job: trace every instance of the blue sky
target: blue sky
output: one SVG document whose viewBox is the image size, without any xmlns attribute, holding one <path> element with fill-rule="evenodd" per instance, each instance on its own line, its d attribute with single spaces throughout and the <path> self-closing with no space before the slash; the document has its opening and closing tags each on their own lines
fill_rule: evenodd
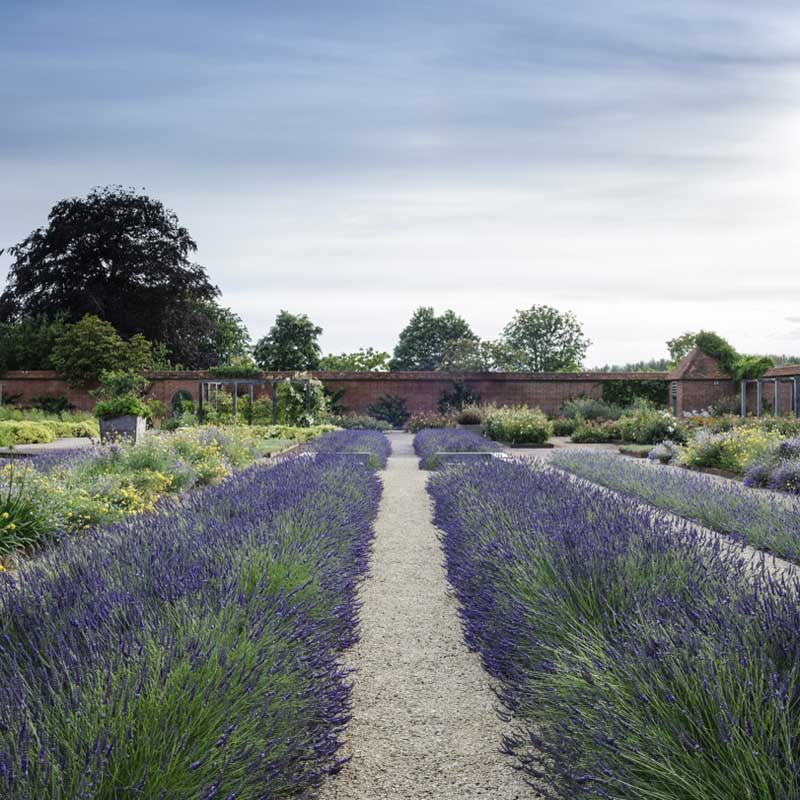
<svg viewBox="0 0 800 800">
<path fill-rule="evenodd" d="M 661 356 L 665 339 L 688 328 L 716 328 L 744 351 L 800 351 L 798 235 L 800 204 L 800 5 L 776 0 L 629 0 L 373 2 L 69 3 L 3 0 L 0 17 L 0 247 L 18 241 L 40 224 L 55 201 L 109 182 L 142 187 L 174 209 L 199 242 L 198 258 L 223 290 L 223 301 L 243 316 L 255 338 L 265 333 L 280 308 L 308 312 L 324 329 L 324 350 L 339 351 L 369 345 L 389 349 L 417 304 L 453 307 L 483 336 L 494 337 L 518 308 L 545 302 L 577 313 L 593 341 L 589 364 Z"/>
</svg>

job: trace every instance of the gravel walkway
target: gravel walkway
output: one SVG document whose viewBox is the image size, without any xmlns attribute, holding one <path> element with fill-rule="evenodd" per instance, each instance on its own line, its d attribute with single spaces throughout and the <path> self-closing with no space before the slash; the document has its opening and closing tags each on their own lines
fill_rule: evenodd
<svg viewBox="0 0 800 800">
<path fill-rule="evenodd" d="M 490 798 L 494 800 L 533 800 L 539 796 L 513 767 L 513 760 L 498 751 L 507 726 L 495 713 L 496 701 L 477 655 L 468 651 L 464 643 L 455 599 L 449 594 L 441 550 L 431 518 L 431 506 L 425 487 L 428 473 L 419 470 L 410 434 L 389 433 L 394 452 L 383 475 L 384 491 L 378 519 L 370 573 L 362 588 L 361 641 L 348 653 L 348 665 L 354 667 L 353 716 L 346 733 L 345 753 L 353 759 L 321 788 L 320 800 L 393 800 Z"/>
</svg>

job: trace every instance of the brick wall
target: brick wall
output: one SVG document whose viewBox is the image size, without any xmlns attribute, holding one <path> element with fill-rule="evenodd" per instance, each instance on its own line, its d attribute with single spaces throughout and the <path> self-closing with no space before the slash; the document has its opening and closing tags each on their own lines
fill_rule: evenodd
<svg viewBox="0 0 800 800">
<path fill-rule="evenodd" d="M 569 374 L 555 373 L 448 373 L 426 372 L 388 373 L 320 373 L 315 374 L 329 389 L 344 391 L 341 402 L 352 411 L 362 413 L 383 394 L 393 394 L 405 398 L 409 409 L 413 412 L 434 410 L 442 392 L 452 390 L 454 380 L 463 381 L 481 396 L 482 402 L 493 402 L 499 405 L 521 404 L 540 407 L 548 413 L 556 413 L 567 400 L 582 396 L 601 398 L 603 382 L 610 380 L 667 380 L 664 373 L 592 373 Z M 27 405 L 33 397 L 45 395 L 66 395 L 77 408 L 89 411 L 95 403 L 88 391 L 72 390 L 55 372 L 8 372 L 0 380 L 5 395 L 20 394 L 19 405 Z M 205 379 L 214 380 L 208 374 L 200 372 L 147 373 L 151 381 L 150 395 L 169 406 L 175 393 L 182 390 L 197 398 L 200 382 Z M 290 373 L 275 373 L 266 377 L 286 377 Z M 264 394 L 270 391 L 268 385 L 259 391 Z"/>
</svg>

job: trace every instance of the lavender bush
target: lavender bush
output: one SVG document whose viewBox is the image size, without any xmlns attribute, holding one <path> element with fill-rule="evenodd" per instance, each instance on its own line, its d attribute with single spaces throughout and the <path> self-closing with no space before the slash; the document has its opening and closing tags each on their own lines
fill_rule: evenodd
<svg viewBox="0 0 800 800">
<path fill-rule="evenodd" d="M 498 682 L 499 696 L 515 720 L 517 733 L 506 741 L 504 748 L 551 797 L 641 800 L 730 800 L 734 798 L 797 798 L 800 794 L 800 617 L 797 579 L 773 579 L 768 569 L 748 566 L 739 546 L 729 539 L 710 544 L 688 524 L 632 506 L 625 498 L 575 482 L 559 471 L 533 468 L 518 461 L 491 461 L 453 466 L 434 475 L 428 485 L 435 502 L 435 521 L 442 531 L 448 576 L 461 602 L 466 639 Z"/>
<path fill-rule="evenodd" d="M 357 582 L 364 571 L 381 486 L 373 471 L 349 461 L 320 455 L 315 461 L 288 459 L 274 466 L 254 466 L 228 481 L 172 500 L 169 513 L 148 513 L 79 539 L 67 539 L 15 577 L 0 573 L 0 795 L 6 800 L 157 798 L 180 800 L 295 796 L 336 766 L 340 732 L 348 717 L 348 686 L 336 655 L 355 640 Z"/>
<path fill-rule="evenodd" d="M 558 451 L 551 460 L 552 464 L 601 485 L 624 493 L 677 515 L 700 523 L 713 530 L 740 538 L 755 548 L 767 550 L 780 557 L 800 561 L 800 500 L 776 496 L 707 475 L 671 467 L 658 467 L 611 455 L 573 451 Z"/>
<path fill-rule="evenodd" d="M 763 458 L 750 467 L 745 476 L 745 485 L 764 488 L 796 494 L 800 494 L 800 437 L 792 437 L 781 441 Z"/>
<path fill-rule="evenodd" d="M 414 450 L 420 459 L 420 469 L 436 469 L 438 462 L 437 454 L 443 452 L 453 453 L 470 452 L 494 452 L 503 450 L 500 446 L 494 442 L 470 432 L 460 429 L 424 429 L 417 433 L 413 441 Z"/>
<path fill-rule="evenodd" d="M 391 444 L 386 436 L 382 432 L 356 429 L 328 433 L 311 443 L 311 450 L 320 453 L 370 453 L 370 466 L 375 469 L 385 468 L 391 452 Z"/>
</svg>

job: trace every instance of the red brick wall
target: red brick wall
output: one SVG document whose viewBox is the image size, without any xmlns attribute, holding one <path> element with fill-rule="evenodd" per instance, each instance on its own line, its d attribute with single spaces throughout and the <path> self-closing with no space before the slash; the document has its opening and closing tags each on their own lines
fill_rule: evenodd
<svg viewBox="0 0 800 800">
<path fill-rule="evenodd" d="M 363 412 L 383 394 L 393 394 L 405 398 L 409 409 L 413 412 L 434 410 L 442 392 L 452 389 L 454 380 L 462 380 L 479 393 L 483 402 L 493 402 L 499 405 L 523 404 L 540 407 L 548 413 L 557 412 L 566 400 L 581 396 L 601 398 L 603 382 L 608 380 L 635 379 L 665 380 L 666 376 L 660 373 L 592 373 L 572 374 L 550 373 L 459 373 L 411 372 L 407 373 L 317 373 L 317 377 L 331 390 L 345 390 L 341 402 L 355 412 Z M 87 391 L 73 390 L 54 372 L 10 372 L 0 378 L 4 394 L 21 394 L 20 405 L 27 405 L 34 396 L 49 395 L 66 395 L 72 404 L 81 409 L 91 410 L 95 400 Z M 152 383 L 149 395 L 169 405 L 173 396 L 179 390 L 186 390 L 196 399 L 200 381 L 211 378 L 206 373 L 198 372 L 148 373 Z M 273 377 L 283 377 L 289 373 L 276 373 Z M 260 391 L 269 393 L 269 386 Z"/>
</svg>

